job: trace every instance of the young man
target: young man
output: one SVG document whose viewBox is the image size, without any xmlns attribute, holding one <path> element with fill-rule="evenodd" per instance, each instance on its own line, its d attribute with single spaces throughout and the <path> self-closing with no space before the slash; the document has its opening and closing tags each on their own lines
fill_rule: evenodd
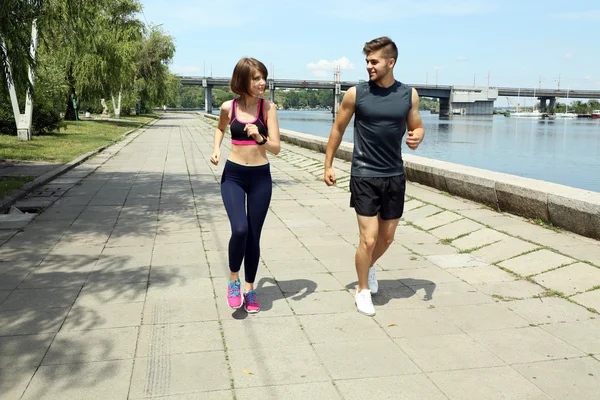
<svg viewBox="0 0 600 400">
<path fill-rule="evenodd" d="M 359 225 L 360 241 L 355 258 L 358 281 L 355 300 L 358 311 L 369 316 L 376 315 L 370 294 L 378 292 L 374 263 L 382 256 L 392 243 L 396 228 L 404 210 L 405 180 L 401 149 L 402 138 L 408 128 L 406 143 L 410 149 L 415 150 L 423 140 L 424 131 L 419 111 L 419 98 L 417 90 L 395 80 L 393 72 L 399 51 L 393 41 L 387 37 L 380 37 L 364 44 L 363 52 L 366 56 L 366 67 L 370 80 L 351 88 L 346 92 L 330 134 L 326 153 L 324 179 L 328 186 L 335 184 L 336 180 L 332 163 L 346 128 L 353 114 L 355 115 L 354 130 L 354 146 L 351 173 L 350 189 L 351 193 L 350 206 L 355 208 Z"/>
</svg>

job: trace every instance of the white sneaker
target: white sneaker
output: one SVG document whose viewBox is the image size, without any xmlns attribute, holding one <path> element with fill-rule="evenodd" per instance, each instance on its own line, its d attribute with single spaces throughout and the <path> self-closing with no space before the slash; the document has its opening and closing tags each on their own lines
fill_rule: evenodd
<svg viewBox="0 0 600 400">
<path fill-rule="evenodd" d="M 375 316 L 375 310 L 372 301 L 371 297 L 371 293 L 368 289 L 364 289 L 359 292 L 358 289 L 355 295 L 355 301 L 357 308 L 359 312 L 368 316 Z"/>
<path fill-rule="evenodd" d="M 377 294 L 379 286 L 378 287 L 378 282 L 376 276 L 376 270 L 374 266 L 373 266 L 369 268 L 368 279 L 368 285 L 370 290 L 372 294 Z"/>
</svg>

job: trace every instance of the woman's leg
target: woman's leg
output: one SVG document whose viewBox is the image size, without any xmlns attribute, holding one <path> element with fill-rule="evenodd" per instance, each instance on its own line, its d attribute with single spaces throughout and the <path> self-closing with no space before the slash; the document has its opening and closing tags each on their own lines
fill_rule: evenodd
<svg viewBox="0 0 600 400">
<path fill-rule="evenodd" d="M 272 192 L 272 181 L 270 173 L 269 165 L 265 165 L 261 171 L 257 175 L 248 191 L 247 211 L 248 219 L 248 231 L 245 256 L 244 261 L 246 283 L 245 288 L 247 292 L 252 291 L 254 287 L 254 283 L 258 267 L 260 255 L 260 239 L 262 230 L 269 208 Z"/>
</svg>

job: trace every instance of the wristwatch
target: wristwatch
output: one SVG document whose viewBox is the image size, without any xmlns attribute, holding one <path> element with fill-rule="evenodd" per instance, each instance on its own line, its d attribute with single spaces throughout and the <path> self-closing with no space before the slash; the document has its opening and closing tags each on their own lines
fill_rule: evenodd
<svg viewBox="0 0 600 400">
<path fill-rule="evenodd" d="M 267 141 L 267 138 L 261 135 L 263 137 L 263 141 L 261 142 L 257 142 L 256 141 L 257 145 L 262 146 L 260 145 L 265 145 Z"/>
</svg>

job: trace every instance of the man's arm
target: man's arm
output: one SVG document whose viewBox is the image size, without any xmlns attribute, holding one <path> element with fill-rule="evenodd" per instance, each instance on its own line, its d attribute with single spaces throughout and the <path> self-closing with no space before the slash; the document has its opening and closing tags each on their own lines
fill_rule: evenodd
<svg viewBox="0 0 600 400">
<path fill-rule="evenodd" d="M 348 90 L 344 96 L 337 115 L 331 130 L 326 150 L 325 165 L 325 174 L 324 179 L 328 187 L 336 183 L 335 174 L 332 166 L 334 157 L 341 143 L 343 135 L 355 111 L 356 99 L 356 88 L 354 86 Z"/>
<path fill-rule="evenodd" d="M 413 150 L 416 150 L 423 139 L 425 134 L 423 126 L 421 117 L 419 111 L 419 97 L 418 93 L 416 89 L 412 88 L 412 107 L 409 112 L 407 118 L 407 125 L 408 135 L 406 139 L 406 142 L 409 148 Z"/>
</svg>

